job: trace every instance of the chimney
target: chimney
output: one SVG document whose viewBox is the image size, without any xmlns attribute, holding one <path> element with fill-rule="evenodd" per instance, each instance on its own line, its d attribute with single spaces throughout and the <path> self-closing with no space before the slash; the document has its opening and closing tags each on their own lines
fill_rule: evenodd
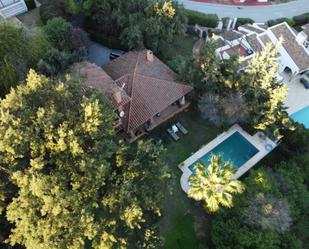
<svg viewBox="0 0 309 249">
<path fill-rule="evenodd" d="M 121 103 L 122 100 L 121 89 L 117 88 L 115 88 L 113 92 L 113 96 L 117 104 L 118 102 L 118 104 Z"/>
<path fill-rule="evenodd" d="M 154 61 L 154 56 L 152 51 L 151 50 L 147 50 L 147 61 L 152 62 Z"/>
</svg>

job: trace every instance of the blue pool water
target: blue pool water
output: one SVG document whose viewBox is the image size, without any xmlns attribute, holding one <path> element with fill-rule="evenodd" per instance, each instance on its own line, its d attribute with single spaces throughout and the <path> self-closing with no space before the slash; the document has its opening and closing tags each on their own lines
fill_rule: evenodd
<svg viewBox="0 0 309 249">
<path fill-rule="evenodd" d="M 256 154 L 260 151 L 254 146 L 243 136 L 239 132 L 235 132 L 225 140 L 210 151 L 204 155 L 201 159 L 203 161 L 208 165 L 210 162 L 211 155 L 218 155 L 218 154 L 222 156 L 224 161 L 228 161 L 232 163 L 235 168 L 239 168 Z M 190 165 L 189 168 L 194 173 L 194 164 Z"/>
<path fill-rule="evenodd" d="M 305 124 L 304 125 L 305 127 L 309 129 L 309 106 L 306 107 L 295 113 L 291 115 L 291 118 L 295 121 L 299 123 Z"/>
</svg>

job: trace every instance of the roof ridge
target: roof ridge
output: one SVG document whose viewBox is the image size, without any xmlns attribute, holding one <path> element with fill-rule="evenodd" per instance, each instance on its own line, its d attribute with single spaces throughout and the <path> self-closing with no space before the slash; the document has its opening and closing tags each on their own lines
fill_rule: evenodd
<svg viewBox="0 0 309 249">
<path fill-rule="evenodd" d="M 131 113 L 132 101 L 134 98 L 133 99 L 133 94 L 134 90 L 133 92 L 134 81 L 135 73 L 132 75 L 133 74 L 128 74 L 126 75 L 132 76 L 131 92 L 130 96 L 131 100 L 129 103 L 128 114 L 127 125 L 127 129 L 129 132 L 129 126 L 131 117 Z M 129 78 L 130 80 L 130 77 Z"/>
<path fill-rule="evenodd" d="M 138 54 L 137 57 L 136 63 L 134 69 L 133 74 L 135 74 L 137 70 L 137 66 L 140 58 L 141 51 L 137 51 Z"/>
<path fill-rule="evenodd" d="M 150 79 L 154 79 L 157 80 L 171 83 L 176 85 L 180 85 L 191 86 L 183 83 L 185 82 L 173 81 L 164 79 L 156 78 L 151 76 L 147 76 L 139 73 L 135 73 L 134 75 L 142 76 L 142 77 Z"/>
</svg>

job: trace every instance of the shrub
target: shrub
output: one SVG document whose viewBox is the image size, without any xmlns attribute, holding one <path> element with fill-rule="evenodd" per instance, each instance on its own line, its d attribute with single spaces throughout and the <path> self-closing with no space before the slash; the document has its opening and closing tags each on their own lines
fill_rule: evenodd
<svg viewBox="0 0 309 249">
<path fill-rule="evenodd" d="M 270 27 L 283 22 L 287 22 L 290 26 L 294 26 L 295 25 L 295 21 L 293 19 L 285 18 L 281 18 L 277 19 L 269 20 L 267 23 L 268 26 Z"/>
<path fill-rule="evenodd" d="M 47 23 L 44 27 L 44 30 L 47 35 L 57 48 L 62 48 L 64 47 L 65 39 L 65 35 L 71 27 L 71 24 L 61 17 L 56 17 L 47 21 Z"/>
<path fill-rule="evenodd" d="M 303 14 L 298 16 L 294 16 L 293 19 L 295 23 L 295 25 L 303 25 L 309 22 L 309 13 L 305 13 Z"/>
<path fill-rule="evenodd" d="M 66 17 L 66 15 L 64 7 L 64 1 L 62 0 L 57 0 L 51 1 L 45 0 L 42 4 L 40 8 L 40 15 L 43 22 L 44 23 L 45 23 L 50 19 L 51 19 L 55 17 L 60 17 L 58 16 Z"/>
<path fill-rule="evenodd" d="M 36 5 L 34 0 L 25 0 L 25 2 L 27 6 L 28 9 L 30 10 L 36 8 Z"/>
<path fill-rule="evenodd" d="M 238 18 L 236 23 L 236 27 L 238 27 L 245 24 L 253 24 L 254 22 L 255 21 L 249 18 Z"/>
<path fill-rule="evenodd" d="M 76 62 L 80 62 L 86 58 L 86 54 L 84 50 L 77 51 L 73 53 L 69 53 L 64 51 L 60 51 L 54 48 L 53 48 L 49 50 L 44 58 L 40 60 L 37 66 L 38 71 L 43 74 L 48 76 L 52 76 L 59 75 L 65 72 L 69 67 L 71 65 Z"/>
<path fill-rule="evenodd" d="M 74 27 L 70 27 L 64 35 L 65 44 L 66 48 L 67 48 L 72 51 L 83 49 L 86 49 L 89 41 L 88 34 L 83 30 L 79 28 Z"/>
<path fill-rule="evenodd" d="M 189 25 L 193 25 L 197 24 L 202 26 L 215 28 L 217 26 L 219 19 L 217 15 L 215 14 L 206 14 L 195 11 L 185 9 L 187 10 L 184 11 L 188 19 L 188 23 Z"/>
</svg>

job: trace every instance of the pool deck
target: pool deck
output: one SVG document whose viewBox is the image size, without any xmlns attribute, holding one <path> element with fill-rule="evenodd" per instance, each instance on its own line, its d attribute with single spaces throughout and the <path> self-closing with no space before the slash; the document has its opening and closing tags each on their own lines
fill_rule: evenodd
<svg viewBox="0 0 309 249">
<path fill-rule="evenodd" d="M 213 140 L 211 142 L 204 146 L 178 166 L 182 171 L 183 173 L 180 180 L 181 186 L 186 193 L 190 188 L 188 180 L 192 173 L 188 167 L 197 161 L 210 151 L 229 137 L 237 131 L 242 135 L 253 145 L 260 151 L 239 168 L 233 177 L 234 179 L 238 179 L 240 177 L 253 167 L 257 163 L 268 154 L 272 151 L 265 148 L 267 144 L 271 145 L 273 150 L 277 145 L 277 144 L 267 137 L 261 132 L 257 132 L 256 134 L 252 136 L 242 129 L 239 125 L 235 124 L 227 131 L 219 135 Z"/>
<path fill-rule="evenodd" d="M 285 104 L 287 108 L 287 111 L 289 115 L 293 114 L 309 105 L 309 89 L 305 89 L 303 85 L 299 81 L 302 76 L 298 76 L 293 79 L 294 80 L 289 81 L 286 79 L 284 79 L 284 82 L 288 88 L 288 94 L 286 99 Z"/>
</svg>

